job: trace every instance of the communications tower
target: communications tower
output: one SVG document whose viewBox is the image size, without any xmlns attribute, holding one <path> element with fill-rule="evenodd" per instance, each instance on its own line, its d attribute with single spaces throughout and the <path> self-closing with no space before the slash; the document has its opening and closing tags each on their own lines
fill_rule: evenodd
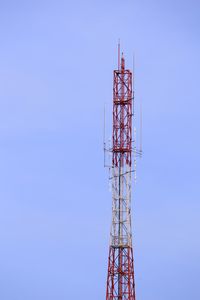
<svg viewBox="0 0 200 300">
<path fill-rule="evenodd" d="M 134 264 L 132 242 L 131 219 L 131 189 L 132 183 L 131 179 L 132 169 L 132 127 L 133 105 L 133 100 L 134 96 L 132 86 L 133 77 L 131 71 L 125 67 L 125 59 L 123 55 L 121 57 L 119 49 L 118 60 L 118 69 L 114 70 L 113 85 L 113 114 L 112 145 L 110 150 L 112 153 L 112 160 L 111 167 L 112 173 L 111 177 L 112 183 L 112 222 L 110 236 L 110 238 L 107 281 L 106 300 L 135 300 Z"/>
</svg>

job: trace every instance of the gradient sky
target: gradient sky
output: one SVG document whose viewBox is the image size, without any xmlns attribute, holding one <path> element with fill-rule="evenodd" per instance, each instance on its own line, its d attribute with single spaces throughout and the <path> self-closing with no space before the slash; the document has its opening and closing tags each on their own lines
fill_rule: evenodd
<svg viewBox="0 0 200 300">
<path fill-rule="evenodd" d="M 111 124 L 110 110 L 112 101 L 112 71 L 117 65 L 117 42 L 119 37 L 125 54 L 127 66 L 131 68 L 133 53 L 135 54 L 135 93 L 136 113 L 141 100 L 143 107 L 143 157 L 137 164 L 137 183 L 134 187 L 133 200 L 133 212 L 136 294 L 138 300 L 200 300 L 199 280 L 200 272 L 200 212 L 199 189 L 200 144 L 199 140 L 200 122 L 200 84 L 199 80 L 200 60 L 200 3 L 196 0 L 178 0 L 160 1 L 156 0 L 94 1 L 0 0 L 0 218 L 0 300 L 100 300 L 105 299 L 109 234 L 111 218 L 111 195 L 108 188 L 108 173 L 103 167 L 103 105 L 107 104 L 107 122 Z M 137 115 L 136 126 L 140 122 Z"/>
</svg>

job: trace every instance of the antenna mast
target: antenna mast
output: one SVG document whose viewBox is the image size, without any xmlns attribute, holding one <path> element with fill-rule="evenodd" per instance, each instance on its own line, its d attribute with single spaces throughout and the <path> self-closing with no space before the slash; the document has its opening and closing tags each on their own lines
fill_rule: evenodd
<svg viewBox="0 0 200 300">
<path fill-rule="evenodd" d="M 113 89 L 113 121 L 112 144 L 112 163 L 111 167 L 112 171 L 112 223 L 110 235 L 109 257 L 108 264 L 106 300 L 135 300 L 134 264 L 133 257 L 131 222 L 131 191 L 132 183 L 131 179 L 132 169 L 132 126 L 133 106 L 132 77 L 132 72 L 125 68 L 125 59 L 123 55 L 120 58 L 120 44 L 118 44 L 118 70 L 114 70 Z"/>
</svg>

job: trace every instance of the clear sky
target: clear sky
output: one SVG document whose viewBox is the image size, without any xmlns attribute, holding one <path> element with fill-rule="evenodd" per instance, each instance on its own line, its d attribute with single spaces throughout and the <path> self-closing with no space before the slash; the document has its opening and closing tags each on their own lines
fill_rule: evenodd
<svg viewBox="0 0 200 300">
<path fill-rule="evenodd" d="M 135 93 L 136 113 L 141 100 L 143 104 L 143 159 L 138 161 L 137 181 L 133 195 L 133 212 L 136 294 L 138 300 L 200 300 L 199 282 L 200 270 L 200 217 L 199 184 L 200 148 L 199 135 L 200 85 L 199 81 L 200 59 L 200 3 L 196 0 L 133 0 L 87 1 L 41 0 L 0 0 L 0 198 L 0 300 L 100 300 L 105 299 L 109 234 L 111 218 L 111 195 L 108 188 L 108 173 L 103 167 L 103 107 L 106 102 L 109 111 L 112 101 L 112 70 L 117 67 L 117 42 L 119 37 L 125 54 L 127 66 L 131 68 L 133 52 L 135 56 Z M 140 122 L 137 115 L 136 125 Z"/>
</svg>

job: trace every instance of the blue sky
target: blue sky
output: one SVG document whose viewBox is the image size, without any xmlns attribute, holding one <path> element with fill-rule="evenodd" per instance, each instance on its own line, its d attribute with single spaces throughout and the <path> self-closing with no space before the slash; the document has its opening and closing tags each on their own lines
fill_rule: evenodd
<svg viewBox="0 0 200 300">
<path fill-rule="evenodd" d="M 200 226 L 199 179 L 200 148 L 199 135 L 199 98 L 200 40 L 199 1 L 171 1 L 146 0 L 124 1 L 60 1 L 23 1 L 1 0 L 0 7 L 0 181 L 0 300 L 50 300 L 79 299 L 96 300 L 105 299 L 108 248 L 111 217 L 111 195 L 108 188 L 108 173 L 103 167 L 103 107 L 106 102 L 108 120 L 112 102 L 112 71 L 117 65 L 117 42 L 119 37 L 125 54 L 127 66 L 131 68 L 133 52 L 135 56 L 135 79 L 136 127 L 139 123 L 138 113 L 140 100 L 143 106 L 143 159 L 138 161 L 137 172 L 138 179 L 133 194 L 133 217 L 136 289 L 137 300 L 199 299 L 200 248 L 199 231 Z"/>
</svg>

